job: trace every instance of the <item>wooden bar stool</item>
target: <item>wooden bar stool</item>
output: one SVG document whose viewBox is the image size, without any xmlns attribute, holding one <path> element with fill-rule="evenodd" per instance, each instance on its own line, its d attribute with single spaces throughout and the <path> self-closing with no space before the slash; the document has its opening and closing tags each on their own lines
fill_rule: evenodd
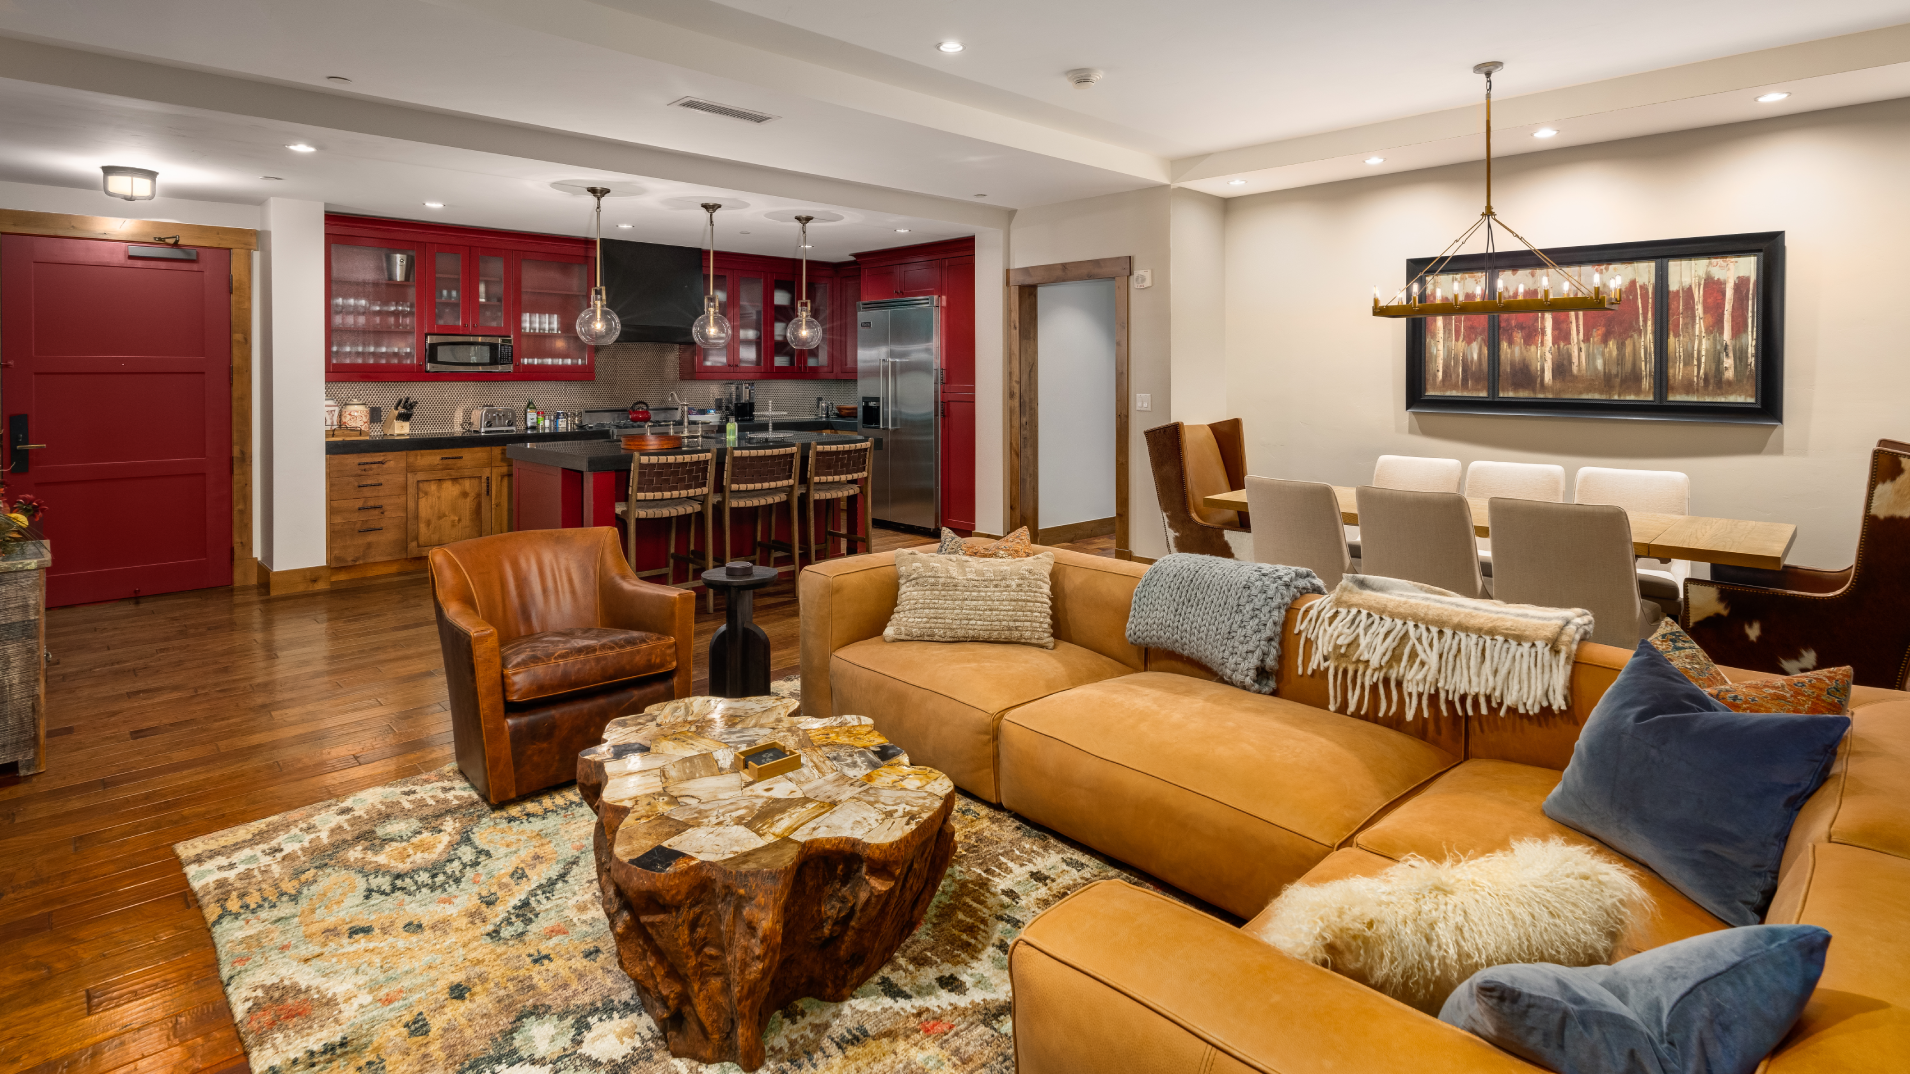
<svg viewBox="0 0 1910 1074">
<path fill-rule="evenodd" d="M 670 519 L 664 567 L 635 572 L 638 578 L 666 575 L 666 584 L 674 586 L 674 566 L 681 560 L 689 569 L 684 589 L 697 586 L 695 516 L 702 513 L 704 522 L 703 569 L 712 566 L 711 529 L 715 452 L 703 452 L 694 454 L 632 454 L 628 499 L 617 504 L 617 514 L 624 519 L 626 560 L 635 568 L 637 523 L 641 520 Z M 675 542 L 678 517 L 690 516 L 688 552 L 678 553 Z"/>
<path fill-rule="evenodd" d="M 816 443 L 811 447 L 808 477 L 802 493 L 807 499 L 807 527 L 803 532 L 812 564 L 830 556 L 830 538 L 842 538 L 844 555 L 850 555 L 870 550 L 871 518 L 871 499 L 867 492 L 871 476 L 872 442 L 841 444 Z M 819 552 L 815 540 L 818 503 L 823 507 L 824 526 Z M 829 529 L 831 509 L 840 516 L 840 529 Z M 861 519 L 859 533 L 855 526 L 855 513 L 859 507 Z M 857 502 L 853 505 L 847 502 L 851 497 Z"/>
<path fill-rule="evenodd" d="M 778 551 L 784 552 L 791 558 L 787 568 L 795 572 L 800 566 L 799 550 L 773 541 L 775 520 L 771 508 L 786 502 L 793 537 L 797 527 L 797 515 L 799 446 L 792 444 L 785 447 L 754 449 L 732 448 L 728 451 L 720 501 L 724 530 L 723 557 L 726 561 L 733 546 L 731 542 L 732 510 L 748 508 L 765 508 L 756 515 L 751 562 L 777 569 L 774 559 Z M 766 521 L 770 540 L 765 540 L 764 527 Z M 762 557 L 766 549 L 769 557 L 766 563 Z"/>
</svg>

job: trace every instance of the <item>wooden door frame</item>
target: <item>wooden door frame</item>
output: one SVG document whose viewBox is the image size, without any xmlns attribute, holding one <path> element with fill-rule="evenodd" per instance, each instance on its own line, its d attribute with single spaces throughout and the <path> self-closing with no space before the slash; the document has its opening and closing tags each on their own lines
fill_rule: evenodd
<svg viewBox="0 0 1910 1074">
<path fill-rule="evenodd" d="M 1004 382 L 1004 484 L 1007 494 L 1006 532 L 1025 525 L 1038 535 L 1038 459 L 1039 429 L 1038 394 L 1037 289 L 1040 285 L 1109 278 L 1115 281 L 1115 556 L 1124 560 L 1133 558 L 1129 542 L 1129 418 L 1126 403 L 1129 381 L 1130 278 L 1132 257 L 1122 256 L 1006 270 L 1009 327 Z"/>
<path fill-rule="evenodd" d="M 0 233 L 141 243 L 176 240 L 179 246 L 223 248 L 233 252 L 230 261 L 230 329 L 231 339 L 230 372 L 232 546 L 233 586 L 257 584 L 257 563 L 253 540 L 252 288 L 252 251 L 257 250 L 257 232 L 253 229 L 0 209 Z"/>
</svg>

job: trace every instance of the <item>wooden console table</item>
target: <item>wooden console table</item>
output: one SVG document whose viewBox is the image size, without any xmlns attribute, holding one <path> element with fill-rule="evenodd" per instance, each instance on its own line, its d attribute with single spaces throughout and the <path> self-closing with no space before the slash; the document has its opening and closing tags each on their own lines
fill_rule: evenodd
<svg viewBox="0 0 1910 1074">
<path fill-rule="evenodd" d="M 45 580 L 51 557 L 47 541 L 8 542 L 0 554 L 0 764 L 17 762 L 20 775 L 36 774 L 44 768 L 45 650 L 44 644 Z"/>
</svg>

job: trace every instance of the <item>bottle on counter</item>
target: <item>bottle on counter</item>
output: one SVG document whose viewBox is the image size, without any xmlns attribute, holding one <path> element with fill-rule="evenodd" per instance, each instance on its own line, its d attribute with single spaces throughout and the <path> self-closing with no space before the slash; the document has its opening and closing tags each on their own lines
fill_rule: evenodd
<svg viewBox="0 0 1910 1074">
<path fill-rule="evenodd" d="M 536 415 L 534 400 L 528 397 L 524 409 L 524 418 L 521 429 L 526 433 L 535 431 L 534 422 Z"/>
</svg>

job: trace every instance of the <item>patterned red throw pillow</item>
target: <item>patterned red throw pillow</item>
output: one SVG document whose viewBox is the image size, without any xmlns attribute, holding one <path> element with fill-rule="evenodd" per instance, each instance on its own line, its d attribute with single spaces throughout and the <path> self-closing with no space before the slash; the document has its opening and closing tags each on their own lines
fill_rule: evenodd
<svg viewBox="0 0 1910 1074">
<path fill-rule="evenodd" d="M 1847 714 L 1853 679 L 1853 667 L 1843 666 L 1782 677 L 1734 682 L 1706 688 L 1705 692 L 1734 711 L 1750 713 L 1774 713 L 1816 715 L 1842 715 Z"/>
<path fill-rule="evenodd" d="M 1651 645 L 1664 655 L 1669 662 L 1698 687 L 1708 689 L 1727 685 L 1730 681 L 1712 662 L 1697 643 L 1681 628 L 1675 619 L 1665 618 L 1649 638 Z"/>
</svg>

